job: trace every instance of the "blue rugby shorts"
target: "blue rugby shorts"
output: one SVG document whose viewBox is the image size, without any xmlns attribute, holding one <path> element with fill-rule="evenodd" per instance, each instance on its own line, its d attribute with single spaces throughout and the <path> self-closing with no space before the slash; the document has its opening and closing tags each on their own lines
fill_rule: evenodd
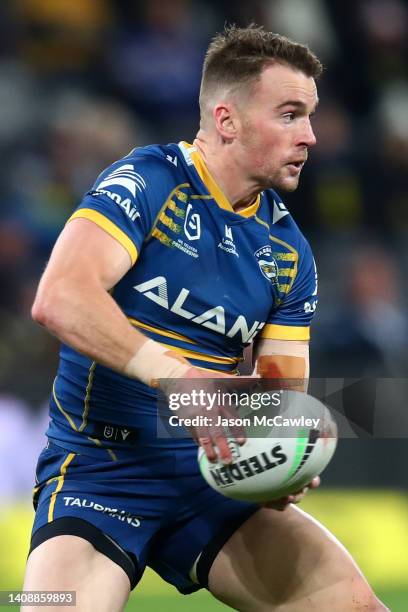
<svg viewBox="0 0 408 612">
<path fill-rule="evenodd" d="M 136 586 L 146 566 L 150 566 L 164 579 L 185 594 L 208 587 L 208 574 L 216 555 L 231 536 L 259 507 L 255 504 L 231 500 L 211 489 L 200 474 L 197 461 L 197 447 L 194 442 L 181 448 L 159 449 L 147 446 L 135 447 L 115 460 L 106 455 L 97 458 L 86 454 L 86 450 L 73 452 L 50 441 L 39 457 L 36 474 L 37 484 L 33 497 L 36 513 L 33 527 L 30 552 L 46 540 L 57 535 L 75 535 L 85 538 L 97 549 L 123 568 L 129 578 L 132 589 Z M 196 571 L 198 583 L 191 581 L 190 570 L 199 556 Z"/>
</svg>

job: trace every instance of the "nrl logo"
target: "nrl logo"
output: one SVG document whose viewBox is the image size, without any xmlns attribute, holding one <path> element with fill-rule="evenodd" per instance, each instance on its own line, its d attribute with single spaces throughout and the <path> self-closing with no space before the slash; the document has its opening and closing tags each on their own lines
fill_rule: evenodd
<svg viewBox="0 0 408 612">
<path fill-rule="evenodd" d="M 258 262 L 260 269 L 262 273 L 271 283 L 276 284 L 278 281 L 278 272 L 279 272 L 277 263 L 273 256 L 272 251 L 272 247 L 269 245 L 265 245 L 257 250 L 254 254 Z"/>
</svg>

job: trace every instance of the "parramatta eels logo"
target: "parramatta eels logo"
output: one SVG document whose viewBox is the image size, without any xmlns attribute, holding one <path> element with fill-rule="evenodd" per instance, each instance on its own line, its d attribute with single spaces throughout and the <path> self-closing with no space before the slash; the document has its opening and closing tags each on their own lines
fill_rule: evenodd
<svg viewBox="0 0 408 612">
<path fill-rule="evenodd" d="M 257 250 L 254 254 L 258 262 L 261 271 L 264 276 L 273 284 L 277 284 L 278 280 L 278 275 L 279 271 L 277 263 L 273 256 L 272 251 L 272 247 L 269 245 L 265 245 Z"/>
</svg>

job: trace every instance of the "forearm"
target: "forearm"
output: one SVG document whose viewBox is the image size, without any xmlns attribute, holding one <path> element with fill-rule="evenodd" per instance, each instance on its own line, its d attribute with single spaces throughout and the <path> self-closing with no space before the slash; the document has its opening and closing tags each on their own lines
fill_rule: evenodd
<svg viewBox="0 0 408 612">
<path fill-rule="evenodd" d="M 256 353 L 256 362 L 254 375 L 271 380 L 276 379 L 281 381 L 285 380 L 285 388 L 301 391 L 307 391 L 309 375 L 309 348 L 307 343 L 292 341 L 267 341 L 262 342 Z"/>
<path fill-rule="evenodd" d="M 55 282 L 47 289 L 41 284 L 32 310 L 33 318 L 61 340 L 82 354 L 99 363 L 130 377 L 138 379 L 150 386 L 157 387 L 159 379 L 183 377 L 192 367 L 188 362 L 174 352 L 149 339 L 143 334 L 132 327 L 124 314 L 111 296 L 102 286 L 68 281 Z"/>
<path fill-rule="evenodd" d="M 124 314 L 109 293 L 102 287 L 64 280 L 55 282 L 47 287 L 40 286 L 32 311 L 33 317 L 36 321 L 45 327 L 60 340 L 91 359 L 120 372 L 124 373 L 126 365 L 140 348 L 147 340 L 146 336 L 132 327 Z"/>
</svg>

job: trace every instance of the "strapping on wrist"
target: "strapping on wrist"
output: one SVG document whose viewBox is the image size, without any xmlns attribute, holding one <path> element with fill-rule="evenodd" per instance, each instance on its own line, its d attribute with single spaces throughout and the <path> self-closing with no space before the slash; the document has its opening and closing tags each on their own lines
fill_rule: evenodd
<svg viewBox="0 0 408 612">
<path fill-rule="evenodd" d="M 137 378 L 150 387 L 158 388 L 160 379 L 182 378 L 192 366 L 187 360 L 167 348 L 152 340 L 148 339 L 136 352 L 126 365 L 124 369 L 124 373 L 131 378 Z"/>
</svg>

